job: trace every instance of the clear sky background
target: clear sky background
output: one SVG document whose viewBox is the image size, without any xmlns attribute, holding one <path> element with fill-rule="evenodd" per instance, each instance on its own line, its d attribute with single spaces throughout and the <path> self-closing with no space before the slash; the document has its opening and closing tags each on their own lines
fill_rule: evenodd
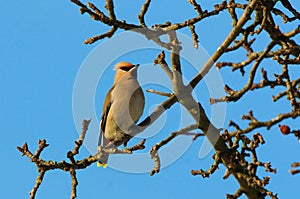
<svg viewBox="0 0 300 199">
<path fill-rule="evenodd" d="M 72 96 L 77 74 L 83 61 L 97 45 L 101 45 L 102 41 L 92 45 L 84 45 L 83 41 L 89 37 L 108 30 L 106 26 L 90 20 L 89 16 L 79 14 L 78 7 L 67 1 L 20 1 L 2 2 L 1 10 L 0 53 L 0 102 L 1 140 L 0 144 L 1 164 L 0 175 L 1 179 L 1 198 L 28 198 L 38 173 L 35 167 L 26 156 L 22 158 L 16 147 L 21 145 L 26 141 L 32 151 L 37 150 L 37 139 L 46 139 L 50 145 L 42 154 L 41 158 L 59 161 L 66 159 L 66 152 L 71 150 L 78 135 L 72 112 Z M 172 164 L 161 170 L 159 174 L 150 177 L 148 173 L 133 174 L 109 168 L 100 169 L 93 165 L 84 170 L 78 171 L 78 198 L 142 198 L 225 198 L 225 193 L 234 193 L 239 186 L 232 176 L 226 180 L 221 179 L 224 173 L 224 166 L 208 179 L 190 175 L 190 169 L 208 169 L 212 161 L 211 152 L 201 160 L 198 156 L 204 138 L 200 138 L 191 145 L 185 153 Z M 271 180 L 267 188 L 278 194 L 279 198 L 299 198 L 299 175 L 291 176 L 288 172 L 291 163 L 300 160 L 299 143 L 295 137 L 281 135 L 276 125 L 268 131 L 260 130 L 267 143 L 258 149 L 259 159 L 266 162 L 270 161 L 278 170 L 277 174 L 265 173 L 262 168 L 259 172 L 263 176 L 271 176 Z M 240 117 L 251 109 L 258 118 L 264 120 L 275 116 L 280 112 L 284 113 L 291 110 L 284 98 L 275 104 L 271 103 L 272 90 L 266 89 L 246 95 L 239 103 L 227 104 L 226 120 L 223 127 L 228 129 L 228 121 L 232 119 L 245 126 L 246 122 L 240 122 Z M 213 53 L 226 36 L 230 29 L 230 21 L 227 13 L 223 13 L 219 16 L 202 22 L 198 28 L 200 43 L 209 54 Z M 175 22 L 181 21 L 196 14 L 187 2 L 177 0 L 172 4 L 173 10 L 164 10 L 170 7 L 170 1 L 153 1 L 146 19 L 147 24 L 162 23 L 168 20 Z M 99 82 L 95 96 L 95 105 L 98 118 L 101 114 L 100 110 L 105 95 L 112 83 L 113 71 L 113 64 L 122 59 L 148 65 L 148 69 L 141 69 L 141 75 L 151 68 L 150 63 L 160 51 L 150 51 L 148 53 L 134 52 L 114 60 L 105 72 L 104 78 Z M 45 199 L 52 198 L 69 198 L 71 187 L 71 180 L 68 173 L 58 170 L 47 172 L 42 185 L 38 191 L 37 198 Z M 137 22 L 137 16 L 143 1 L 116 1 L 116 12 L 119 19 L 125 19 L 129 22 Z M 166 121 L 161 131 L 152 136 L 146 144 L 148 150 L 154 144 L 167 136 L 178 127 L 173 123 L 178 120 L 176 112 L 179 106 L 175 105 L 171 114 L 165 115 Z M 241 88 L 247 77 L 241 77 L 239 72 L 231 73 L 230 69 L 220 70 L 225 83 L 231 82 L 232 88 L 237 89 Z M 209 95 L 205 84 L 201 83 L 196 90 L 198 98 L 210 115 L 211 109 L 208 101 Z M 154 105 L 164 101 L 163 97 L 146 94 L 147 104 L 144 117 Z M 262 63 L 266 69 L 276 72 L 282 70 L 275 63 L 267 61 Z M 299 130 L 299 119 L 283 122 Z M 77 158 L 81 159 L 91 154 L 83 146 Z M 260 50 L 266 43 L 267 35 L 254 46 Z M 186 79 L 192 78 L 196 71 L 186 69 Z M 210 10 L 214 7 L 207 2 L 199 1 L 205 9 Z M 298 66 L 293 66 L 293 77 L 299 76 L 300 71 Z M 245 55 L 242 51 L 242 56 L 235 55 L 227 56 L 223 60 L 231 58 L 241 59 Z M 299 1 L 293 0 L 293 4 L 299 11 L 300 7 Z M 281 30 L 284 32 L 296 27 L 295 24 Z M 95 2 L 102 9 L 104 3 Z M 152 72 L 157 73 L 160 69 L 156 67 Z M 180 31 L 189 36 L 189 31 Z M 294 39 L 299 43 L 299 36 Z M 98 65 L 101 66 L 101 56 Z M 277 18 L 278 23 L 283 22 Z"/>
</svg>

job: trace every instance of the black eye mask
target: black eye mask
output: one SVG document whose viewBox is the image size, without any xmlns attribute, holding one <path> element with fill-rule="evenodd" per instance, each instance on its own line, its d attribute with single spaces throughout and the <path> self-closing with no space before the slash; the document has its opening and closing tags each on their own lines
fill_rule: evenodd
<svg viewBox="0 0 300 199">
<path fill-rule="evenodd" d="M 132 68 L 126 67 L 120 67 L 121 70 L 126 71 L 128 71 Z"/>
</svg>

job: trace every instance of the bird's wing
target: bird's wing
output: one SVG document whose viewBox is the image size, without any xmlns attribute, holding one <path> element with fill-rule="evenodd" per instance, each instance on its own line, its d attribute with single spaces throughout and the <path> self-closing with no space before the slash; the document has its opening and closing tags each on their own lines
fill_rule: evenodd
<svg viewBox="0 0 300 199">
<path fill-rule="evenodd" d="M 104 102 L 102 110 L 102 114 L 100 122 L 100 131 L 99 135 L 98 146 L 106 146 L 109 142 L 105 137 L 104 135 L 106 124 L 108 114 L 111 107 L 112 102 L 111 93 L 114 87 L 112 87 L 107 94 Z M 103 138 L 103 143 L 102 141 Z"/>
</svg>

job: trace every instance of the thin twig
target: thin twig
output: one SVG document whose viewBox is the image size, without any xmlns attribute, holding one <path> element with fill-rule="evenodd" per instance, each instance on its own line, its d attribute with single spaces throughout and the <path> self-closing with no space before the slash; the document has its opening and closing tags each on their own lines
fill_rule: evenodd
<svg viewBox="0 0 300 199">
<path fill-rule="evenodd" d="M 70 174 L 72 182 L 71 196 L 70 197 L 71 199 L 75 199 L 77 196 L 77 189 L 78 181 L 76 175 L 76 171 L 74 169 L 70 169 Z"/>
<path fill-rule="evenodd" d="M 249 78 L 247 83 L 240 91 L 236 91 L 230 95 L 229 96 L 225 96 L 219 99 L 219 101 L 234 102 L 241 98 L 246 92 L 250 90 L 253 84 L 254 79 L 257 69 L 261 62 L 271 49 L 275 46 L 276 42 L 271 42 L 264 51 L 257 59 L 253 65 L 251 70 L 249 73 Z"/>
<path fill-rule="evenodd" d="M 172 72 L 169 67 L 166 61 L 165 60 L 165 53 L 163 50 L 157 57 L 154 61 L 154 64 L 160 64 L 160 65 L 164 71 L 171 80 L 173 79 L 173 76 Z"/>
<path fill-rule="evenodd" d="M 145 20 L 144 18 L 146 13 L 147 13 L 149 7 L 151 2 L 151 0 L 146 0 L 142 7 L 139 15 L 138 16 L 140 23 L 141 26 L 146 27 Z"/>
<path fill-rule="evenodd" d="M 103 34 L 99 35 L 89 38 L 84 41 L 85 44 L 92 44 L 97 41 L 105 38 L 111 38 L 113 35 L 117 30 L 118 29 L 117 26 L 113 26 L 109 31 Z"/>
<path fill-rule="evenodd" d="M 178 131 L 174 132 L 172 132 L 170 136 L 156 144 L 151 148 L 150 152 L 150 156 L 153 161 L 154 161 L 155 165 L 151 171 L 150 174 L 151 176 L 160 171 L 160 165 L 161 167 L 160 159 L 158 154 L 158 150 L 163 146 L 167 144 L 177 136 L 180 135 L 197 135 L 194 133 L 187 133 L 190 131 L 198 128 L 198 125 L 194 124 L 186 127 Z"/>
<path fill-rule="evenodd" d="M 34 199 L 36 195 L 36 193 L 42 182 L 44 178 L 44 176 L 46 172 L 45 170 L 41 170 L 39 173 L 38 177 L 36 179 L 35 185 L 31 191 L 30 192 L 30 199 Z"/>
<path fill-rule="evenodd" d="M 151 89 L 147 89 L 146 92 L 147 92 L 159 95 L 167 97 L 170 97 L 174 94 L 169 93 L 165 93 L 165 92 L 158 91 Z"/>
<path fill-rule="evenodd" d="M 200 15 L 202 15 L 203 12 L 201 7 L 200 4 L 197 3 L 196 0 L 188 0 L 188 2 L 192 5 L 193 5 L 195 11 Z"/>
<path fill-rule="evenodd" d="M 82 145 L 85 138 L 86 132 L 87 134 L 88 127 L 91 121 L 91 119 L 87 120 L 83 120 L 82 123 L 82 130 L 80 135 L 78 139 L 77 140 L 76 142 L 75 140 L 75 145 L 72 151 L 70 151 L 67 153 L 67 157 L 71 160 L 72 163 L 76 163 L 75 162 L 74 156 L 78 154 L 79 152 L 79 150 Z"/>
<path fill-rule="evenodd" d="M 220 56 L 225 52 L 228 47 L 240 32 L 243 26 L 248 20 L 256 5 L 259 1 L 260 0 L 254 0 L 250 2 L 250 3 L 246 8 L 243 14 L 238 21 L 236 25 L 231 31 L 224 41 L 211 57 L 204 65 L 197 75 L 195 76 L 189 84 L 193 89 L 202 79 L 209 71 L 213 65 L 215 61 L 217 61 Z"/>
<path fill-rule="evenodd" d="M 113 0 L 106 0 L 106 4 L 105 7 L 108 11 L 109 15 L 112 20 L 115 20 L 116 18 L 116 16 L 114 12 L 114 5 Z"/>
<path fill-rule="evenodd" d="M 190 25 L 189 27 L 192 35 L 192 38 L 195 50 L 196 49 L 198 49 L 198 45 L 199 41 L 198 39 L 198 35 L 195 30 L 195 26 L 194 25 Z"/>
<path fill-rule="evenodd" d="M 298 111 L 293 111 L 288 113 L 280 114 L 276 115 L 278 116 L 266 121 L 261 121 L 253 122 L 249 123 L 252 125 L 250 125 L 246 128 L 242 130 L 240 129 L 238 129 L 238 131 L 230 133 L 230 137 L 233 137 L 237 135 L 238 134 L 245 134 L 250 132 L 254 130 L 263 127 L 267 127 L 265 128 L 269 129 L 276 124 L 277 124 L 284 120 L 288 118 L 295 118 L 300 116 L 300 110 L 296 110 Z"/>
</svg>

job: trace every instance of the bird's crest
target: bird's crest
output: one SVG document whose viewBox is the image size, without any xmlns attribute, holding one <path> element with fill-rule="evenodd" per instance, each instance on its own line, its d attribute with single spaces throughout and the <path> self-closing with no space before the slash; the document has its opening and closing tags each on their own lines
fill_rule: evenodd
<svg viewBox="0 0 300 199">
<path fill-rule="evenodd" d="M 134 65 L 129 62 L 120 62 L 116 64 L 114 68 L 114 70 L 121 69 L 123 68 L 129 70 L 135 66 L 136 65 Z"/>
</svg>

